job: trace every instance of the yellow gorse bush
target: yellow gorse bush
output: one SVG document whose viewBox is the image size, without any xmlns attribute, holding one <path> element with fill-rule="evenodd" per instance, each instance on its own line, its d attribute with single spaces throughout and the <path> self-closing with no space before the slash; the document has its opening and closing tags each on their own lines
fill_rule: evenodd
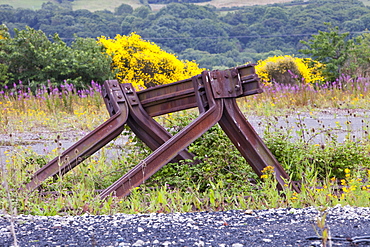
<svg viewBox="0 0 370 247">
<path fill-rule="evenodd" d="M 113 39 L 102 36 L 98 40 L 106 49 L 107 53 L 112 56 L 112 69 L 117 72 L 116 76 L 119 81 L 132 83 L 137 89 L 142 89 L 185 79 L 198 74 L 202 71 L 194 61 L 180 61 L 175 55 L 165 52 L 157 45 L 155 43 L 143 40 L 137 33 L 132 33 L 127 36 L 118 35 Z"/>
<path fill-rule="evenodd" d="M 313 83 L 320 82 L 324 81 L 324 77 L 322 76 L 321 71 L 324 65 L 316 61 L 309 58 L 298 58 L 288 55 L 283 56 L 276 56 L 267 58 L 267 59 L 258 61 L 256 67 L 256 71 L 260 78 L 263 83 L 268 84 L 273 82 L 282 83 L 295 83 L 299 82 L 308 83 Z"/>
</svg>

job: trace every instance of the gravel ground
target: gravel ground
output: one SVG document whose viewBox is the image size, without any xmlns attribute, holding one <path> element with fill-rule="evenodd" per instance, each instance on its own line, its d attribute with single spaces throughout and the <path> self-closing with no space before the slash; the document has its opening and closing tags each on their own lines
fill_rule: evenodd
<svg viewBox="0 0 370 247">
<path fill-rule="evenodd" d="M 210 212 L 163 214 L 141 214 L 133 215 L 123 214 L 96 216 L 87 215 L 79 216 L 56 216 L 52 217 L 23 215 L 17 216 L 14 220 L 16 236 L 19 246 L 226 246 L 234 247 L 247 246 L 321 246 L 321 241 L 312 237 L 316 236 L 314 225 L 317 229 L 316 219 L 322 213 L 311 207 L 303 209 L 275 209 L 267 210 Z M 370 246 L 370 208 L 338 207 L 328 208 L 326 222 L 333 240 L 331 246 Z M 14 239 L 11 233 L 11 225 L 8 217 L 0 214 L 0 246 L 14 246 Z M 345 238 L 349 239 L 334 239 L 334 237 Z M 356 238 L 366 236 L 366 239 Z"/>
</svg>

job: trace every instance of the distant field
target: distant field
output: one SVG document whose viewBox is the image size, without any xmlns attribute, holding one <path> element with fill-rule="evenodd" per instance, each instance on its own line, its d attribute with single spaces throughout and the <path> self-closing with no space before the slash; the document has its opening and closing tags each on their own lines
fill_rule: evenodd
<svg viewBox="0 0 370 247">
<path fill-rule="evenodd" d="M 123 3 L 129 4 L 134 8 L 141 6 L 139 0 L 111 0 L 107 1 L 95 0 L 76 0 L 71 4 L 73 4 L 73 8 L 74 10 L 79 9 L 87 9 L 91 11 L 102 10 L 106 9 L 109 10 L 114 11 L 114 9 Z M 21 8 L 40 9 L 43 2 L 44 3 L 49 1 L 52 2 L 57 2 L 54 0 L 0 0 L 0 4 L 7 4 L 11 5 L 16 8 Z"/>
<path fill-rule="evenodd" d="M 262 5 L 277 3 L 290 2 L 292 1 L 290 0 L 212 0 L 212 1 L 204 3 L 201 4 L 204 5 L 210 4 L 216 6 L 217 8 L 226 7 L 243 6 Z"/>
<path fill-rule="evenodd" d="M 101 0 L 75 0 L 73 3 L 73 9 L 87 9 L 91 11 L 102 10 L 106 9 L 112 11 L 117 7 L 123 3 L 129 4 L 134 8 L 141 6 L 140 1 L 138 0 L 111 0 L 102 2 Z M 202 3 L 200 5 L 205 5 L 210 4 L 215 6 L 218 8 L 225 7 L 242 6 L 263 5 L 277 3 L 289 2 L 292 0 L 211 0 L 210 2 Z M 40 9 L 42 4 L 42 3 L 50 1 L 52 2 L 56 0 L 0 0 L 0 4 L 7 4 L 11 5 L 16 8 L 20 7 L 21 8 Z M 151 5 L 153 10 L 158 10 L 166 5 L 158 4 L 156 5 Z M 361 0 L 366 5 L 370 5 L 370 0 Z"/>
<path fill-rule="evenodd" d="M 79 9 L 87 9 L 91 11 L 102 10 L 106 9 L 112 11 L 117 7 L 123 3 L 129 4 L 134 8 L 141 6 L 140 1 L 138 0 L 111 0 L 107 1 L 95 0 L 76 0 L 72 3 L 74 10 Z M 292 0 L 230 0 L 232 1 L 224 0 L 213 0 L 209 2 L 203 3 L 201 4 L 204 5 L 210 4 L 219 8 L 224 7 L 242 6 L 259 5 L 271 4 L 276 3 L 289 2 Z M 37 9 L 41 8 L 42 3 L 49 1 L 47 0 L 0 0 L 0 4 L 7 4 L 11 5 L 16 8 L 20 7 L 23 8 Z M 159 4 L 157 5 L 152 5 L 152 10 L 157 10 L 163 7 L 164 5 Z M 48 0 L 52 2 L 54 0 Z"/>
<path fill-rule="evenodd" d="M 95 0 L 76 0 L 71 4 L 73 4 L 73 8 L 74 10 L 79 9 L 87 9 L 91 11 L 102 10 L 106 9 L 112 11 L 117 7 L 124 3 L 130 5 L 134 8 L 140 7 L 142 5 L 139 0 L 111 0 L 107 1 Z"/>
<path fill-rule="evenodd" d="M 44 0 L 31 0 L 33 1 L 27 0 L 0 0 L 0 4 L 8 4 L 16 8 L 25 8 L 36 9 L 40 9 L 42 4 L 43 3 L 48 1 Z"/>
</svg>

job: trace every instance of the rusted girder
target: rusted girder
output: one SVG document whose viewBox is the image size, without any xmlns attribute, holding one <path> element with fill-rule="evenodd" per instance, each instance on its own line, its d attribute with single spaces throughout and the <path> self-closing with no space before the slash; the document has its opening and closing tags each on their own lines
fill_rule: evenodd
<svg viewBox="0 0 370 247">
<path fill-rule="evenodd" d="M 121 96 L 118 89 L 119 87 L 117 83 L 109 87 L 106 84 L 103 90 L 103 96 L 107 103 L 108 102 L 107 106 L 114 114 L 113 116 L 93 131 L 88 134 L 75 144 L 70 147 L 59 156 L 55 158 L 36 172 L 31 179 L 31 180 L 26 186 L 27 189 L 32 190 L 40 186 L 43 181 L 49 177 L 54 176 L 61 176 L 68 172 L 84 160 L 103 147 L 120 134 L 123 130 L 128 117 L 129 111 L 127 103 Z M 107 91 L 108 88 L 111 90 Z"/>
<path fill-rule="evenodd" d="M 124 129 L 125 124 L 128 124 L 137 136 L 153 150 L 157 148 L 170 138 L 172 135 L 169 133 L 145 112 L 142 107 L 131 84 L 119 84 L 116 80 L 111 80 L 104 83 L 102 94 L 107 108 L 111 116 L 108 120 L 66 150 L 59 156 L 55 158 L 37 171 L 36 171 L 31 180 L 26 186 L 27 189 L 32 190 L 38 188 L 43 181 L 52 176 L 62 176 L 103 147 L 120 134 Z M 186 151 L 181 151 L 173 161 L 192 159 L 194 156 Z"/>
<path fill-rule="evenodd" d="M 101 198 L 105 198 L 110 195 L 121 197 L 129 194 L 131 189 L 141 184 L 171 160 L 192 159 L 193 155 L 186 151 L 187 146 L 218 122 L 240 152 L 257 174 L 261 176 L 261 170 L 268 166 L 274 167 L 279 189 L 282 188 L 289 177 L 242 114 L 234 99 L 262 92 L 259 86 L 259 80 L 252 65 L 246 65 L 222 71 L 205 71 L 201 74 L 188 79 L 136 92 L 130 83 L 120 84 L 116 81 L 107 81 L 104 85 L 104 99 L 111 118 L 88 135 L 38 171 L 27 186 L 30 190 L 38 187 L 47 177 L 62 175 L 70 170 L 122 132 L 124 124 L 128 125 L 138 137 L 146 143 L 154 152 L 100 194 Z M 151 117 L 187 109 L 198 106 L 200 114 L 195 120 L 174 136 L 169 133 Z M 294 190 L 299 191 L 298 187 L 292 186 Z"/>
<path fill-rule="evenodd" d="M 209 106 L 210 106 L 208 110 L 200 115 L 200 116 L 157 149 L 145 159 L 106 189 L 100 194 L 101 198 L 104 198 L 112 194 L 116 196 L 121 197 L 128 195 L 132 188 L 136 187 L 143 183 L 166 164 L 182 150 L 194 141 L 210 128 L 218 122 L 222 116 L 223 104 L 222 100 L 217 100 L 210 98 L 208 102 Z M 211 94 L 212 92 L 209 84 L 205 82 L 205 90 L 207 94 Z M 207 81 L 207 72 L 203 72 L 202 75 L 203 81 Z"/>
</svg>

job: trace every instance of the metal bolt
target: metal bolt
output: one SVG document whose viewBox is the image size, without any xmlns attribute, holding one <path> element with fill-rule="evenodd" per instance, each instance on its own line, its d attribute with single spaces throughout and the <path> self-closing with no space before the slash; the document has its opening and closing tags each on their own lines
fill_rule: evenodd
<svg viewBox="0 0 370 247">
<path fill-rule="evenodd" d="M 124 97 L 121 95 L 116 96 L 119 98 L 117 99 L 122 99 Z"/>
</svg>

